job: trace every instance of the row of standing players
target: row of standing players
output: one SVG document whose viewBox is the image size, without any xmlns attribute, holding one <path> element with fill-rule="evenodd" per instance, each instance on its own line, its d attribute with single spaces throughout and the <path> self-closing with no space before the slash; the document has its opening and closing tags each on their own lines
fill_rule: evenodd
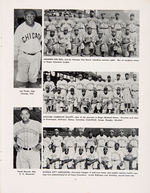
<svg viewBox="0 0 150 193">
<path fill-rule="evenodd" d="M 110 20 L 105 17 L 105 13 L 101 13 L 101 18 L 96 18 L 94 11 L 90 10 L 90 16 L 86 18 L 80 10 L 77 18 L 70 18 L 68 12 L 63 13 L 65 18 L 61 19 L 57 16 L 53 17 L 45 15 L 45 19 L 44 23 L 45 27 L 45 38 L 44 51 L 45 55 L 67 55 L 67 56 L 71 55 L 76 56 L 74 55 L 84 56 L 82 55 L 91 56 L 114 56 L 112 57 L 119 56 L 130 57 L 137 54 L 138 38 L 138 31 L 139 25 L 135 19 L 135 16 L 132 12 L 130 15 L 128 21 L 125 22 L 120 19 L 120 14 L 115 12 L 115 18 Z"/>
<path fill-rule="evenodd" d="M 52 169 L 101 169 L 108 170 L 106 169 L 119 170 L 131 170 L 138 169 L 138 136 L 135 129 L 131 129 L 131 135 L 128 137 L 125 136 L 123 128 L 121 129 L 119 135 L 116 137 L 112 128 L 110 131 L 109 136 L 106 136 L 104 129 L 100 129 L 99 133 L 95 138 L 90 130 L 87 138 L 83 134 L 83 129 L 79 129 L 79 136 L 75 137 L 72 134 L 72 129 L 68 129 L 68 136 L 64 137 L 59 135 L 59 130 L 55 128 L 55 134 L 49 138 L 45 129 L 43 132 L 43 168 Z"/>
<path fill-rule="evenodd" d="M 117 114 L 122 113 L 137 113 L 139 106 L 139 87 L 137 75 L 135 72 L 132 76 L 128 73 L 125 73 L 125 78 L 121 77 L 121 73 L 117 73 L 114 81 L 109 74 L 105 81 L 101 75 L 98 76 L 98 80 L 94 81 L 91 74 L 88 75 L 88 79 L 84 79 L 82 74 L 78 74 L 78 78 L 75 82 L 73 75 L 70 75 L 70 81 L 68 82 L 64 79 L 64 75 L 60 73 L 60 78 L 55 85 L 51 79 L 50 75 L 47 75 L 47 79 L 44 83 L 44 88 L 43 97 L 44 103 L 43 105 L 44 109 L 44 113 L 51 112 L 67 112 L 72 113 L 76 112 L 87 113 L 113 113 Z"/>
</svg>

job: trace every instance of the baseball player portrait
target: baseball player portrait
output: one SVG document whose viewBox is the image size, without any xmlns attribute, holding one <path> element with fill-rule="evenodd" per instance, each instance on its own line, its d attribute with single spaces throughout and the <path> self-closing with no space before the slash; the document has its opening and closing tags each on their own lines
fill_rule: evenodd
<svg viewBox="0 0 150 193">
<path fill-rule="evenodd" d="M 67 113 L 98 114 L 138 114 L 139 110 L 139 77 L 138 73 L 134 72 L 81 72 L 75 71 L 71 72 L 67 71 L 43 71 L 43 111 L 45 114 L 53 112 L 54 113 Z"/>
<path fill-rule="evenodd" d="M 46 9 L 44 12 L 44 56 L 69 56 L 76 57 L 74 56 L 83 57 L 139 57 L 139 32 L 140 28 L 139 19 L 139 10 L 67 10 L 69 9 L 63 10 L 59 9 L 55 10 L 51 9 Z"/>
<path fill-rule="evenodd" d="M 17 88 L 37 88 L 41 87 L 41 62 L 42 40 L 42 10 L 38 10 L 26 9 L 25 10 L 19 9 L 15 9 L 14 12 L 14 22 L 15 20 L 14 29 L 14 81 L 14 87 Z"/>
<path fill-rule="evenodd" d="M 44 142 L 43 155 L 43 169 L 57 169 L 61 170 L 65 169 L 90 170 L 138 170 L 138 145 L 139 141 L 138 136 L 139 128 L 67 128 L 63 127 L 55 128 L 51 127 L 47 127 L 43 129 Z M 47 164 L 45 164 L 45 154 L 47 157 Z"/>
<path fill-rule="evenodd" d="M 42 134 L 41 127 L 41 109 L 39 108 L 32 108 L 24 107 L 20 108 L 14 108 L 14 168 L 21 169 L 40 169 L 41 167 L 41 132 Z"/>
</svg>

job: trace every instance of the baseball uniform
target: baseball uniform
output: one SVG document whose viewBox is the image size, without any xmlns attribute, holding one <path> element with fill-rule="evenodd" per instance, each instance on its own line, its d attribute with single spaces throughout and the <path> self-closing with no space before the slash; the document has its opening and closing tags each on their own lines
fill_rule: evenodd
<svg viewBox="0 0 150 193">
<path fill-rule="evenodd" d="M 27 82 L 35 83 L 37 82 L 38 74 L 40 69 L 41 59 L 41 49 L 42 33 L 42 29 L 40 24 L 36 22 L 33 23 L 35 24 L 31 27 L 24 22 L 20 25 L 19 25 L 15 32 L 14 41 L 15 51 L 15 60 L 18 60 L 18 69 L 16 79 L 18 81 L 26 83 Z"/>
<path fill-rule="evenodd" d="M 24 124 L 23 121 L 18 121 L 20 122 L 15 123 L 14 128 L 14 137 L 16 140 L 17 145 L 19 146 L 19 150 L 17 153 L 17 158 L 16 165 L 17 169 L 31 169 L 36 168 L 36 169 L 40 168 L 40 152 L 34 149 L 37 144 L 39 144 L 39 136 L 41 133 L 41 125 L 38 121 L 32 120 L 30 119 L 28 123 Z"/>
</svg>

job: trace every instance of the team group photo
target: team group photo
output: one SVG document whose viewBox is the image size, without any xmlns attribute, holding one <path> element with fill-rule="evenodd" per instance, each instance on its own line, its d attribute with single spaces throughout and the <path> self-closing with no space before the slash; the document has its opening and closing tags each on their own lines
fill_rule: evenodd
<svg viewBox="0 0 150 193">
<path fill-rule="evenodd" d="M 139 11 L 133 10 L 61 10 L 48 9 L 44 11 L 44 56 L 66 56 L 101 57 L 139 57 L 139 32 L 140 28 L 139 19 Z"/>
<path fill-rule="evenodd" d="M 138 170 L 138 142 L 139 144 L 138 135 L 138 128 L 61 128 L 57 128 L 47 127 L 43 129 L 43 159 L 42 163 L 43 169 L 72 169 L 85 170 L 83 169 L 92 170 Z"/>
<path fill-rule="evenodd" d="M 42 139 L 41 112 L 41 108 L 37 107 L 15 107 L 14 110 L 14 124 L 13 135 L 14 139 L 13 158 L 13 168 L 16 169 L 40 169 L 42 166 Z"/>
<path fill-rule="evenodd" d="M 138 73 L 134 72 L 81 72 L 73 71 L 75 72 L 57 71 L 43 71 L 43 113 L 71 113 L 108 114 L 138 114 L 139 108 L 139 77 Z"/>
<path fill-rule="evenodd" d="M 38 9 L 37 10 L 29 9 L 15 9 L 14 12 L 14 88 L 40 88 L 41 86 L 41 77 L 42 57 L 42 10 Z"/>
</svg>

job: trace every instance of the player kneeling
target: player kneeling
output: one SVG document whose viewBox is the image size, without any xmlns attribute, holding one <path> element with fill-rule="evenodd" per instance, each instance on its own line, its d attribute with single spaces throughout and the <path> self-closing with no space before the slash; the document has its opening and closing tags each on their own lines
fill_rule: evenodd
<svg viewBox="0 0 150 193">
<path fill-rule="evenodd" d="M 64 152 L 62 152 L 60 160 L 61 160 L 61 166 L 59 166 L 63 169 L 73 169 L 73 158 L 70 153 L 69 150 L 69 148 L 65 148 Z"/>
<path fill-rule="evenodd" d="M 134 55 L 134 46 L 133 41 L 130 34 L 130 29 L 128 28 L 126 28 L 125 33 L 122 38 L 122 53 L 124 57 L 130 57 Z"/>
<path fill-rule="evenodd" d="M 100 100 L 98 96 L 97 97 L 97 92 L 95 89 L 93 92 L 93 97 L 91 99 L 91 103 L 89 113 L 95 113 L 99 112 L 101 107 L 100 102 Z"/>
<path fill-rule="evenodd" d="M 138 168 L 138 162 L 137 164 L 138 155 L 137 151 L 133 150 L 133 146 L 129 144 L 127 148 L 127 152 L 126 152 L 124 157 L 125 165 L 126 170 L 137 170 Z"/>
<path fill-rule="evenodd" d="M 112 169 L 115 170 L 119 170 L 117 169 L 122 170 L 126 169 L 124 167 L 124 162 L 123 157 L 124 159 L 124 153 L 123 152 L 119 147 L 119 143 L 115 143 L 115 149 L 112 153 L 111 155 Z"/>
<path fill-rule="evenodd" d="M 61 88 L 59 88 L 61 87 L 57 88 L 57 92 L 55 94 L 55 106 L 56 112 L 60 113 L 61 111 L 62 113 L 65 108 L 65 105 L 64 105 L 66 97 L 64 96 L 66 95 L 61 92 Z"/>
<path fill-rule="evenodd" d="M 95 54 L 96 56 L 100 56 L 104 57 L 108 55 L 108 48 L 106 43 L 105 38 L 102 32 L 98 32 L 98 35 L 95 40 L 95 46 L 94 44 L 95 50 Z"/>
<path fill-rule="evenodd" d="M 103 151 L 100 155 L 99 153 L 99 168 L 103 170 L 107 170 L 112 168 L 111 157 L 110 151 L 109 153 L 108 151 L 108 147 L 105 146 L 103 149 Z"/>
<path fill-rule="evenodd" d="M 76 153 L 75 154 L 74 159 L 74 163 L 75 169 L 85 169 L 85 165 L 86 157 L 85 150 L 84 152 L 83 148 L 79 147 L 81 148 L 78 148 Z"/>
<path fill-rule="evenodd" d="M 112 106 L 112 96 L 111 92 L 109 92 L 107 87 L 105 87 L 103 91 L 102 102 L 102 113 L 105 114 L 107 113 L 110 114 L 112 113 L 113 104 Z"/>
<path fill-rule="evenodd" d="M 112 30 L 112 33 L 110 38 L 108 42 L 109 51 L 109 55 L 113 57 L 116 57 L 117 55 L 122 53 L 121 48 L 121 40 L 117 37 L 116 33 L 117 34 L 115 30 Z"/>
<path fill-rule="evenodd" d="M 87 152 L 87 154 L 86 158 L 87 156 L 86 161 L 86 168 L 89 169 L 97 169 L 98 167 L 98 155 L 96 151 L 95 153 L 95 148 L 96 147 L 92 146 L 90 147 L 90 151 Z"/>
<path fill-rule="evenodd" d="M 68 106 L 67 104 L 68 112 L 69 113 L 75 112 L 74 111 L 74 109 L 77 108 L 77 98 L 75 93 L 74 88 L 71 88 L 67 95 L 67 100 Z"/>
<path fill-rule="evenodd" d="M 56 152 L 56 146 L 54 145 L 52 145 L 51 149 L 52 147 L 52 149 L 51 153 L 49 157 L 49 169 L 59 169 L 60 167 L 60 156 L 58 152 L 57 150 Z"/>
</svg>

